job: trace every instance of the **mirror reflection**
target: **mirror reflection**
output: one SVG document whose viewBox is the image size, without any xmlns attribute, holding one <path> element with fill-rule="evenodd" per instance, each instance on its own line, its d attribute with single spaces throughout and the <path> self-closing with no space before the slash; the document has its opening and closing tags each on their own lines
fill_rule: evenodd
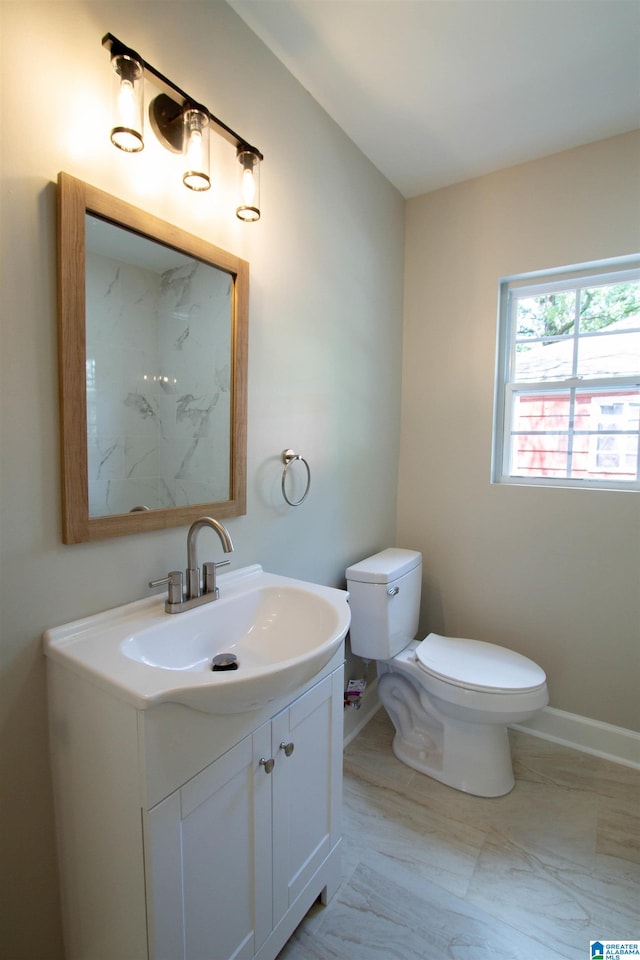
<svg viewBox="0 0 640 960">
<path fill-rule="evenodd" d="M 232 321 L 230 273 L 139 236 L 89 214 L 86 219 L 86 379 L 89 516 L 99 516 L 126 513 L 139 508 L 155 509 L 228 500 L 231 406 L 230 373 Z"/>
</svg>

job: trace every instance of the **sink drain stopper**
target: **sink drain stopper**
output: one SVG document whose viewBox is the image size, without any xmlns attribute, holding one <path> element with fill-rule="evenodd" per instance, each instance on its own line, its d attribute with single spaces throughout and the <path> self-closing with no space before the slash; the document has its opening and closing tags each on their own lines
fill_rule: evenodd
<svg viewBox="0 0 640 960">
<path fill-rule="evenodd" d="M 237 670 L 239 665 L 238 666 L 237 657 L 231 653 L 224 653 L 215 656 L 212 661 L 212 671 L 222 671 Z"/>
</svg>

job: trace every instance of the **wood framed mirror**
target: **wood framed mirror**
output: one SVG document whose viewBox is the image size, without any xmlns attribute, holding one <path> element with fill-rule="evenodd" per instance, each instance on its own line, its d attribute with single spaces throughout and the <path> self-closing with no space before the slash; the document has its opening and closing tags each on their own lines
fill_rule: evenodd
<svg viewBox="0 0 640 960">
<path fill-rule="evenodd" d="M 246 436 L 249 263 L 62 172 L 58 178 L 58 306 L 63 542 L 78 543 L 184 525 L 207 513 L 224 519 L 246 513 Z"/>
</svg>

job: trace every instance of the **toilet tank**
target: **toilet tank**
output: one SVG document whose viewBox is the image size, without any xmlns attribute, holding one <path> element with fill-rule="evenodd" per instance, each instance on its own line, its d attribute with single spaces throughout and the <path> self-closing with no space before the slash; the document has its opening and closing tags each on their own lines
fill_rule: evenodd
<svg viewBox="0 0 640 960">
<path fill-rule="evenodd" d="M 383 660 L 391 658 L 401 651 L 415 636 L 418 626 L 421 590 L 422 557 L 420 552 L 397 548 L 388 548 L 347 568 L 346 575 L 351 613 L 350 639 L 351 649 L 354 654 L 368 659 Z"/>
</svg>

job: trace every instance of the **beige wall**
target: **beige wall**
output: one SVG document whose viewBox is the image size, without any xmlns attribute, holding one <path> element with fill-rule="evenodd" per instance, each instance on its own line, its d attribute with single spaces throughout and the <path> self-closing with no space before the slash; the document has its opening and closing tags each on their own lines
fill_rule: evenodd
<svg viewBox="0 0 640 960">
<path fill-rule="evenodd" d="M 62 169 L 235 252 L 251 262 L 248 515 L 228 523 L 236 545 L 235 566 L 256 561 L 275 571 L 340 585 L 345 565 L 392 542 L 419 548 L 426 555 L 423 627 L 502 641 L 537 658 L 549 673 L 553 706 L 637 729 L 640 519 L 637 495 L 490 486 L 489 475 L 497 279 L 502 275 L 636 251 L 640 242 L 639 135 L 619 138 L 428 195 L 408 203 L 403 429 L 397 539 L 395 535 L 396 475 L 398 460 L 404 204 L 402 200 L 223 2 L 85 0 L 54 2 L 0 2 L 1 80 L 0 228 L 2 232 L 1 470 L 0 821 L 1 838 L 0 955 L 1 960 L 59 960 L 61 953 L 47 749 L 45 671 L 40 638 L 44 628 L 146 595 L 146 581 L 185 561 L 185 529 L 89 545 L 63 546 L 60 539 L 56 359 L 55 177 Z M 225 190 L 236 165 L 225 144 L 213 140 L 221 167 L 220 188 L 207 197 L 192 197 L 176 181 L 173 159 L 150 143 L 140 158 L 124 157 L 108 145 L 110 74 L 100 38 L 108 30 L 121 38 L 263 149 L 262 222 L 250 227 L 235 222 Z M 291 445 L 310 460 L 314 481 L 308 503 L 294 511 L 281 501 L 279 452 Z"/>
<path fill-rule="evenodd" d="M 186 561 L 186 529 L 77 546 L 61 545 L 57 417 L 55 179 L 61 169 L 150 211 L 251 261 L 248 514 L 228 523 L 236 546 L 234 566 L 258 561 L 271 571 L 342 585 L 345 565 L 394 541 L 399 433 L 404 202 L 224 2 L 0 2 L 2 117 L 1 190 L 2 258 L 2 350 L 1 527 L 0 768 L 2 772 L 0 956 L 3 960 L 58 960 L 61 956 L 47 745 L 45 670 L 40 637 L 45 628 L 147 595 L 147 581 Z M 173 157 L 149 141 L 143 155 L 128 158 L 109 145 L 110 67 L 100 37 L 109 30 L 260 147 L 264 154 L 261 223 L 240 225 L 224 185 L 236 186 L 233 148 L 214 137 L 214 156 L 223 166 L 218 188 L 206 197 L 192 195 L 180 185 Z M 313 479 L 308 501 L 297 510 L 285 506 L 280 493 L 281 450 L 292 446 L 310 461 Z"/>
<path fill-rule="evenodd" d="M 398 544 L 424 551 L 424 586 L 421 628 L 502 643 L 536 659 L 547 672 L 552 707 L 639 731 L 638 682 L 640 675 L 640 494 L 490 485 L 491 443 L 498 278 L 514 274 L 637 252 L 640 248 L 640 131 L 486 176 L 412 200 L 407 206 L 402 432 L 399 481 Z"/>
</svg>

